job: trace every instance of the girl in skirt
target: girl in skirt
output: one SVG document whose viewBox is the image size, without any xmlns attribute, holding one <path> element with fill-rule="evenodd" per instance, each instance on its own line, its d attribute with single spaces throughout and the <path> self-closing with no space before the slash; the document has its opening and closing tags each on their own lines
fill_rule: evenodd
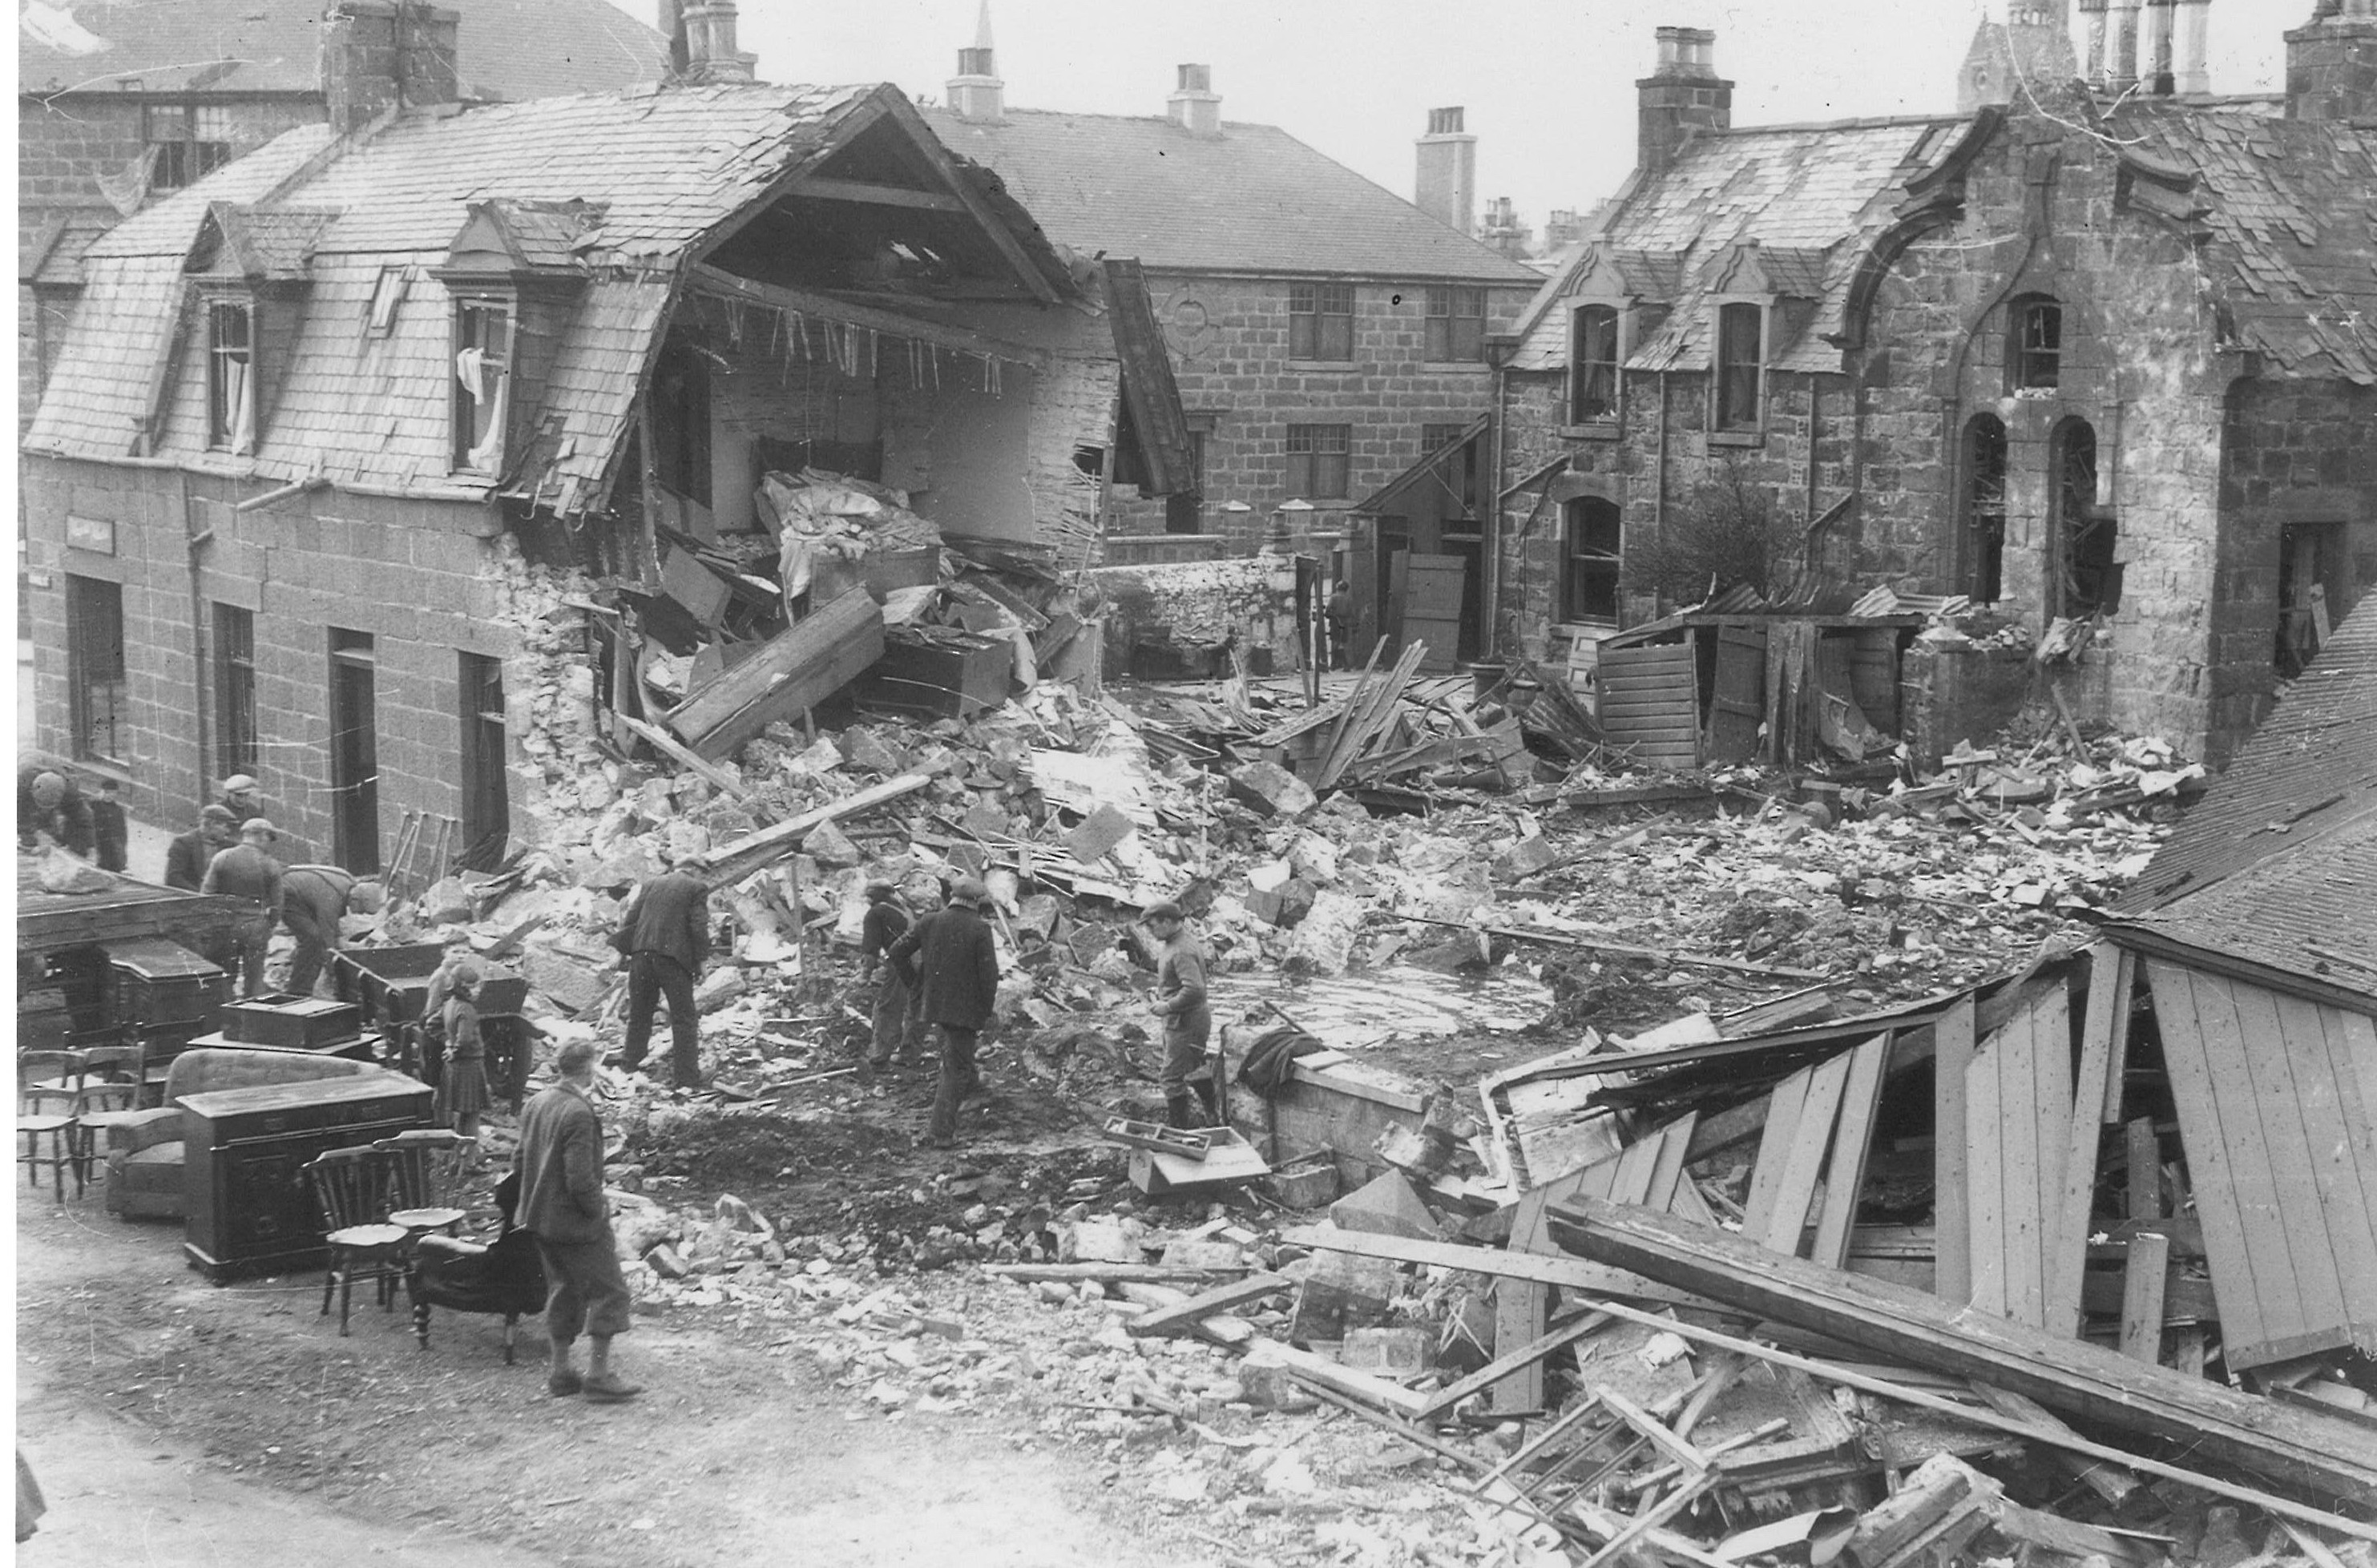
<svg viewBox="0 0 2377 1568">
<path fill-rule="evenodd" d="M 484 1071 L 484 1051 L 476 1004 L 484 975 L 478 965 L 466 959 L 453 968 L 451 992 L 441 1013 L 446 1055 L 436 1094 L 433 1111 L 440 1122 L 471 1137 L 479 1136 L 481 1112 L 493 1101 Z"/>
</svg>

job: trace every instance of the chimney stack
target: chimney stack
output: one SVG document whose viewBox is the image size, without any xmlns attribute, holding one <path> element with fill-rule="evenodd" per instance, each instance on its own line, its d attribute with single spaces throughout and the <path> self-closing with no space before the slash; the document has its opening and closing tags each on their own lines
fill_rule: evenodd
<svg viewBox="0 0 2377 1568">
<path fill-rule="evenodd" d="M 1204 64 L 1182 64 L 1177 66 L 1178 85 L 1168 100 L 1170 121 L 1196 136 L 1213 137 L 1221 135 L 1220 96 L 1211 89 L 1211 65 Z"/>
<path fill-rule="evenodd" d="M 1464 108 L 1456 106 L 1428 110 L 1427 134 L 1417 139 L 1415 205 L 1430 216 L 1464 234 L 1474 233 L 1475 205 L 1475 136 L 1464 131 Z"/>
<path fill-rule="evenodd" d="M 1716 77 L 1713 62 L 1714 32 L 1705 30 L 1677 27 L 1657 28 L 1657 65 L 1653 77 L 1638 79 L 1638 170 L 1654 172 L 1670 165 L 1691 137 L 1701 132 L 1729 129 L 1732 82 Z"/>
<path fill-rule="evenodd" d="M 2108 39 L 2108 32 L 2107 0 L 2078 0 L 2078 7 L 2084 20 L 2084 41 L 2081 72 L 2082 79 L 2092 86 L 2102 82 L 2107 73 Z"/>
<path fill-rule="evenodd" d="M 958 74 L 947 83 L 950 107 L 962 119 L 972 122 L 997 122 L 1004 119 L 1003 81 L 997 76 L 988 0 L 982 0 L 978 16 L 977 35 L 973 47 L 959 50 Z"/>
<path fill-rule="evenodd" d="M 663 0 L 662 14 L 664 20 L 675 11 L 675 30 L 671 39 L 671 55 L 684 79 L 692 84 L 748 83 L 755 81 L 756 56 L 737 51 L 737 7 L 733 0 Z"/>
<path fill-rule="evenodd" d="M 2173 53 L 2175 0 L 2144 0 L 2144 23 L 2139 50 L 2139 75 L 2145 90 L 2151 95 L 2168 97 L 2174 91 Z"/>
<path fill-rule="evenodd" d="M 337 136 L 352 136 L 389 111 L 459 101 L 459 12 L 439 7 L 388 0 L 336 0 L 324 14 L 319 74 L 330 122 Z"/>
<path fill-rule="evenodd" d="M 2180 96 L 2205 96 L 2211 91 L 2207 68 L 2208 15 L 2211 0 L 2180 0 L 2177 18 L 2177 34 L 2174 49 L 2174 92 Z"/>
<path fill-rule="evenodd" d="M 2128 91 L 2138 81 L 2141 0 L 2109 0 L 2108 14 L 2108 49 L 2102 85 L 2114 93 Z"/>
<path fill-rule="evenodd" d="M 2308 25 L 2284 34 L 2287 48 L 2286 117 L 2326 121 L 2377 121 L 2377 0 L 2320 0 Z"/>
</svg>

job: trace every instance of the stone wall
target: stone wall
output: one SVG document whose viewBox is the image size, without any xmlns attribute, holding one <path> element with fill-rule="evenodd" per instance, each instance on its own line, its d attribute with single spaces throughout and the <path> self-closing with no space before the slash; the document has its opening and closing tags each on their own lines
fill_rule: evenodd
<svg viewBox="0 0 2377 1568">
<path fill-rule="evenodd" d="M 55 217 L 67 219 L 78 236 L 114 226 L 121 217 L 101 190 L 100 178 L 119 182 L 143 154 L 143 94 L 110 92 L 19 98 L 19 255 Z M 214 101 L 207 105 L 211 126 L 218 127 L 236 159 L 295 125 L 319 121 L 324 115 L 318 94 L 288 94 L 269 97 Z M 44 321 L 32 290 L 19 282 L 18 428 L 28 425 L 41 392 L 44 338 L 52 352 L 71 306 L 51 303 L 50 319 Z"/>
<path fill-rule="evenodd" d="M 1284 279 L 1150 273 L 1149 291 L 1170 339 L 1184 407 L 1192 417 L 1212 416 L 1205 444 L 1203 530 L 1229 536 L 1234 552 L 1249 553 L 1260 543 L 1270 514 L 1295 495 L 1287 489 L 1286 431 L 1288 424 L 1351 424 L 1348 496 L 1333 500 L 1308 497 L 1325 509 L 1337 510 L 1378 489 L 1422 457 L 1424 426 L 1464 423 L 1487 411 L 1493 398 L 1489 365 L 1431 362 L 1425 360 L 1426 285 L 1366 279 L 1356 283 L 1353 359 L 1343 362 L 1302 362 L 1288 358 L 1290 284 Z M 1165 531 L 1164 502 L 1139 499 L 1133 487 L 1116 486 L 1107 508 L 1107 532 L 1145 535 Z M 1488 288 L 1487 331 L 1510 328 L 1532 292 L 1524 285 Z M 1233 501 L 1252 508 L 1244 514 L 1223 511 Z"/>
<path fill-rule="evenodd" d="M 1089 586 L 1105 598 L 1105 670 L 1153 678 L 1203 678 L 1227 676 L 1233 668 L 1225 649 L 1233 640 L 1253 666 L 1282 672 L 1300 668 L 1295 600 L 1295 556 L 1264 554 L 1221 561 L 1103 567 L 1085 573 Z"/>
<path fill-rule="evenodd" d="M 213 606 L 229 605 L 253 613 L 260 786 L 290 860 L 328 855 L 332 837 L 330 805 L 329 627 L 368 634 L 373 638 L 380 854 L 389 854 L 406 810 L 461 815 L 460 653 L 501 659 L 506 686 L 508 774 L 516 830 L 543 787 L 569 784 L 591 764 L 590 692 L 575 623 L 561 600 L 587 591 L 583 580 L 523 563 L 513 542 L 479 506 L 324 492 L 251 513 L 233 511 L 240 486 L 213 478 L 28 457 L 20 479 L 28 541 L 37 746 L 58 754 L 70 751 L 65 593 L 69 574 L 121 585 L 130 724 L 117 757 L 135 814 L 171 826 L 189 821 L 222 770 L 199 752 L 201 712 L 215 721 Z M 113 555 L 66 543 L 67 516 L 114 524 Z M 198 551 L 198 623 L 194 628 L 189 535 L 208 529 L 215 536 Z"/>
</svg>

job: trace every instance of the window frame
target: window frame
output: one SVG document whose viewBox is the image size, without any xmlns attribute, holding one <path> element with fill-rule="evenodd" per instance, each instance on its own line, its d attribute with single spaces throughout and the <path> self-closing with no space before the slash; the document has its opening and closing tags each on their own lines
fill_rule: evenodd
<svg viewBox="0 0 2377 1568">
<path fill-rule="evenodd" d="M 1483 434 L 1447 455 L 1447 473 L 1442 476 L 1444 489 L 1461 508 L 1461 517 L 1475 524 L 1485 513 L 1482 454 L 1476 449 Z M 1453 443 L 1475 421 L 1424 422 L 1419 454 L 1424 457 Z"/>
<path fill-rule="evenodd" d="M 1569 386 L 1567 389 L 1567 423 L 1581 427 L 1616 427 L 1622 417 L 1624 388 L 1623 368 L 1629 312 L 1612 301 L 1583 301 L 1571 308 L 1569 339 Z M 1606 317 L 1608 338 L 1607 357 L 1589 362 L 1606 369 L 1607 390 L 1604 412 L 1588 412 L 1583 400 L 1587 358 L 1584 334 L 1588 319 Z"/>
<path fill-rule="evenodd" d="M 1424 294 L 1423 361 L 1429 363 L 1463 364 L 1486 362 L 1487 291 L 1483 286 L 1427 285 Z"/>
<path fill-rule="evenodd" d="M 500 477 L 508 455 L 508 426 L 512 412 L 512 383 L 515 374 L 519 303 L 516 294 L 500 291 L 476 290 L 458 293 L 453 297 L 449 463 L 454 473 Z M 499 313 L 500 356 L 493 362 L 497 378 L 491 395 L 484 397 L 462 382 L 462 355 L 476 349 L 485 360 L 486 318 Z M 481 422 L 483 403 L 487 409 L 484 430 Z"/>
<path fill-rule="evenodd" d="M 1358 300 L 1356 285 L 1347 281 L 1308 280 L 1289 283 L 1289 330 L 1288 355 L 1290 361 L 1348 365 L 1354 361 L 1354 320 Z"/>
<path fill-rule="evenodd" d="M 254 612 L 216 600 L 211 606 L 213 623 L 212 649 L 214 656 L 216 776 L 224 778 L 242 773 L 253 775 L 260 771 L 261 738 L 257 711 L 257 679 Z"/>
<path fill-rule="evenodd" d="M 179 102 L 144 102 L 141 107 L 141 132 L 143 146 L 149 155 L 149 190 L 159 193 L 184 190 L 232 160 L 231 141 L 204 137 L 202 121 L 210 106 L 186 101 Z"/>
<path fill-rule="evenodd" d="M 258 313 L 254 298 L 212 293 L 204 298 L 208 339 L 208 450 L 253 457 L 258 445 L 261 419 L 259 408 Z M 225 325 L 238 322 L 241 340 L 235 344 L 226 340 Z M 236 384 L 231 372 L 237 367 Z"/>
<path fill-rule="evenodd" d="M 1961 456 L 1959 493 L 1962 514 L 1961 589 L 1977 604 L 1995 604 L 2003 598 L 2003 560 L 2011 462 L 2010 435 L 2002 420 L 1989 412 L 1977 415 L 1967 423 Z M 1993 451 L 1994 464 L 1985 461 L 1985 453 Z"/>
<path fill-rule="evenodd" d="M 2051 295 L 2036 293 L 2021 295 L 2010 302 L 2006 348 L 2007 386 L 2010 392 L 2046 392 L 2060 389 L 2064 335 L 2061 303 Z M 2041 344 L 2037 327 L 2047 326 L 2053 342 Z"/>
<path fill-rule="evenodd" d="M 1284 445 L 1286 497 L 1312 501 L 1351 499 L 1352 426 L 1347 423 L 1290 423 L 1287 427 Z"/>
<path fill-rule="evenodd" d="M 1715 301 L 1714 330 L 1710 357 L 1709 433 L 1713 438 L 1745 442 L 1763 437 L 1766 409 L 1767 338 L 1773 313 L 1765 301 L 1734 299 Z M 1738 352 L 1741 341 L 1740 323 L 1754 319 L 1756 327 L 1750 358 L 1743 360 Z M 1750 379 L 1748 417 L 1736 417 L 1739 378 L 1747 372 Z"/>
<path fill-rule="evenodd" d="M 1558 586 L 1561 624 L 1614 626 L 1619 623 L 1622 607 L 1620 582 L 1623 568 L 1624 542 L 1623 507 L 1605 496 L 1584 495 L 1562 503 L 1560 568 Z M 1580 602 L 1579 573 L 1587 570 L 1595 579 L 1606 579 L 1606 609 L 1589 608 Z M 1597 512 L 1607 513 L 1607 525 L 1615 534 L 1614 548 L 1588 547 L 1586 527 L 1589 517 Z"/>
<path fill-rule="evenodd" d="M 123 584 L 108 578 L 66 572 L 64 576 L 70 735 L 69 750 L 73 757 L 121 766 L 130 716 Z M 113 619 L 112 654 L 106 626 L 92 624 L 92 611 L 102 605 L 107 606 L 102 620 Z M 105 744 L 94 739 L 104 730 Z M 102 656 L 94 669 L 94 654 Z"/>
</svg>

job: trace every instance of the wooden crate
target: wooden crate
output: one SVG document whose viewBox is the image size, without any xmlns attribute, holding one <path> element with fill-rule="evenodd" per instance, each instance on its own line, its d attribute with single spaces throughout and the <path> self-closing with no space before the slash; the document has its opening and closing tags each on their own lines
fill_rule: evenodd
<svg viewBox="0 0 2377 1568">
<path fill-rule="evenodd" d="M 960 719 L 1005 701 L 1013 673 L 1013 644 L 1002 638 L 964 635 L 929 641 L 902 636 L 888 639 L 882 656 L 860 681 L 859 700 L 873 706 Z"/>
</svg>

